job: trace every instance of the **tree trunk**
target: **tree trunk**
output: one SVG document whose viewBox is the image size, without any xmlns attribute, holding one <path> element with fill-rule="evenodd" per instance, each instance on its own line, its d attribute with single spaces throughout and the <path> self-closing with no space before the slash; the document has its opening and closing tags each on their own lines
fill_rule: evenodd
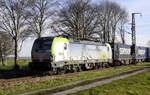
<svg viewBox="0 0 150 95">
<path fill-rule="evenodd" d="M 18 62 L 18 42 L 16 37 L 15 40 L 15 50 L 14 54 L 15 52 L 14 62 L 15 66 L 15 70 L 19 69 Z"/>
<path fill-rule="evenodd" d="M 106 40 L 106 28 L 104 26 L 104 30 L 103 28 L 104 32 L 103 33 L 103 37 L 104 43 L 108 42 Z"/>
<path fill-rule="evenodd" d="M 125 38 L 124 29 L 122 32 L 122 41 L 124 45 L 125 43 Z"/>
<path fill-rule="evenodd" d="M 1 62 L 4 67 L 5 63 L 4 65 L 3 55 L 2 44 L 0 41 L 0 56 Z"/>
<path fill-rule="evenodd" d="M 41 38 L 41 34 L 39 32 L 38 37 L 39 38 Z"/>
<path fill-rule="evenodd" d="M 113 37 L 112 42 L 115 43 L 116 35 L 116 25 L 112 27 Z"/>
<path fill-rule="evenodd" d="M 2 57 L 1 60 L 3 66 L 5 66 L 4 59 L 4 57 Z"/>
</svg>

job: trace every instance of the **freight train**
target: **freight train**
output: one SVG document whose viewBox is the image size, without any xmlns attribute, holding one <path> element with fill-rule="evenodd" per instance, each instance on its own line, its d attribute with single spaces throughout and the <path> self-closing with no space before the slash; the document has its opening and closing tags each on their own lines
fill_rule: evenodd
<svg viewBox="0 0 150 95">
<path fill-rule="evenodd" d="M 76 41 L 70 40 L 64 37 L 44 37 L 36 39 L 33 45 L 31 53 L 32 58 L 32 62 L 28 66 L 32 69 L 36 69 L 43 70 L 48 69 L 52 71 L 64 73 L 68 72 L 72 72 L 84 70 L 97 69 L 103 67 L 115 66 L 125 64 L 130 64 L 133 62 L 132 59 L 133 58 L 131 53 L 132 53 L 131 49 L 131 45 L 120 44 L 114 43 L 116 44 L 108 44 L 110 43 L 103 44 L 99 42 L 89 41 Z M 138 62 L 142 62 L 150 59 L 150 48 L 146 47 L 136 47 L 136 61 Z"/>
</svg>

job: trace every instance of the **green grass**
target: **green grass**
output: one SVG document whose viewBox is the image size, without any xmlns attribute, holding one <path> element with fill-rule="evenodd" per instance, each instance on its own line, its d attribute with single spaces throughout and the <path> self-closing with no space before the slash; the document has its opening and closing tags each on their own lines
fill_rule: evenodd
<svg viewBox="0 0 150 95">
<path fill-rule="evenodd" d="M 4 67 L 0 61 L 0 70 L 6 71 L 4 70 L 10 70 L 14 68 L 14 60 L 13 59 L 9 59 L 5 61 L 5 65 Z M 19 59 L 18 62 L 18 64 L 21 69 L 27 67 L 29 62 L 31 62 L 31 59 Z"/>
<path fill-rule="evenodd" d="M 73 82 L 75 81 L 87 79 L 96 77 L 101 76 L 107 75 L 109 74 L 113 74 L 117 72 L 121 72 L 126 71 L 132 69 L 141 68 L 147 65 L 150 65 L 150 63 L 145 63 L 143 64 L 135 65 L 127 66 L 119 68 L 104 69 L 102 70 L 97 71 L 85 72 L 79 73 L 75 75 L 74 74 L 67 76 L 64 77 L 64 76 L 54 78 L 54 79 L 44 81 L 40 81 L 36 83 L 24 83 L 13 86 L 7 87 L 0 87 L 0 95 L 14 95 L 27 92 L 40 89 L 55 87 L 55 86 L 62 85 L 69 82 Z"/>
<path fill-rule="evenodd" d="M 111 83 L 100 86 L 86 90 L 76 93 L 72 94 L 69 95 L 150 95 L 150 72 L 147 72 L 134 76 L 119 80 L 111 82 Z"/>
</svg>

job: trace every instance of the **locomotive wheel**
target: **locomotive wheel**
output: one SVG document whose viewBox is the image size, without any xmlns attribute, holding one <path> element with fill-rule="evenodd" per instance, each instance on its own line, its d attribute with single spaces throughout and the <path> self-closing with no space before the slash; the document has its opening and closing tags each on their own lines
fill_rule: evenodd
<svg viewBox="0 0 150 95">
<path fill-rule="evenodd" d="M 109 68 L 110 67 L 108 63 L 102 63 L 102 68 Z"/>
<path fill-rule="evenodd" d="M 57 70 L 57 74 L 62 75 L 60 74 L 65 74 L 66 73 L 66 69 L 63 68 L 65 67 L 61 68 L 58 68 Z"/>
<path fill-rule="evenodd" d="M 121 66 L 123 64 L 119 61 L 114 61 L 114 66 Z"/>
<path fill-rule="evenodd" d="M 81 72 L 82 70 L 80 64 L 77 71 L 77 72 Z"/>
<path fill-rule="evenodd" d="M 72 72 L 78 72 L 79 70 L 78 66 L 76 65 L 72 65 Z"/>
<path fill-rule="evenodd" d="M 57 72 L 58 75 L 65 74 L 65 71 L 60 69 L 58 69 Z"/>
<path fill-rule="evenodd" d="M 100 65 L 101 64 L 97 63 L 96 62 L 94 70 L 95 69 L 100 69 Z"/>
</svg>

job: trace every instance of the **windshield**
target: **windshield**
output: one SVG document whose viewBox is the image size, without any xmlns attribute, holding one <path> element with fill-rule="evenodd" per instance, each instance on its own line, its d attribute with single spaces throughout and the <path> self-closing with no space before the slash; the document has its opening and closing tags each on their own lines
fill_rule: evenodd
<svg viewBox="0 0 150 95">
<path fill-rule="evenodd" d="M 52 39 L 39 39 L 35 40 L 33 47 L 33 51 L 44 50 L 50 50 L 52 43 Z"/>
</svg>

